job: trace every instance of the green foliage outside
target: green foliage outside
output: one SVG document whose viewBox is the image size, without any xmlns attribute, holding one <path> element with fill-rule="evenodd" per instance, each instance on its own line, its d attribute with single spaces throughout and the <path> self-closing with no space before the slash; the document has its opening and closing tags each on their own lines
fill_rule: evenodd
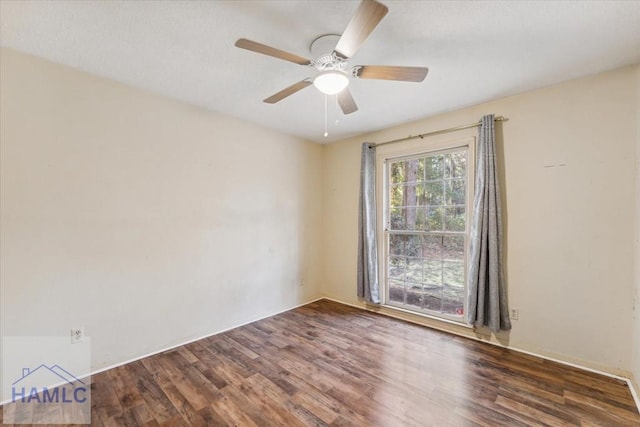
<svg viewBox="0 0 640 427">
<path fill-rule="evenodd" d="M 461 314 L 464 298 L 464 235 L 466 219 L 466 150 L 415 159 L 398 161 L 390 165 L 389 205 L 390 227 L 391 231 L 422 231 L 428 233 L 415 235 L 396 233 L 390 235 L 390 263 L 389 267 L 390 299 L 396 302 L 442 313 Z"/>
</svg>

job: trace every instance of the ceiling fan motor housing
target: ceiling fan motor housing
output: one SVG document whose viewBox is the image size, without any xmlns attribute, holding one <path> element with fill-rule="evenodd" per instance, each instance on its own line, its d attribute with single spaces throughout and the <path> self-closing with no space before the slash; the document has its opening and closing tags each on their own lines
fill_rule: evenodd
<svg viewBox="0 0 640 427">
<path fill-rule="evenodd" d="M 325 55 L 311 62 L 310 66 L 314 67 L 319 71 L 337 71 L 346 72 L 347 66 L 347 61 L 343 59 L 333 53 L 331 54 Z"/>
</svg>

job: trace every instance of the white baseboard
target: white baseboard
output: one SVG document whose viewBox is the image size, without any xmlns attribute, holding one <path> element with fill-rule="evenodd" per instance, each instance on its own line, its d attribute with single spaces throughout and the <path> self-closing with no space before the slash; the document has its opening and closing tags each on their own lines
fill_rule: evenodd
<svg viewBox="0 0 640 427">
<path fill-rule="evenodd" d="M 639 412 L 640 412 L 640 384 L 636 381 L 640 380 L 640 379 L 636 379 L 635 382 L 633 377 L 627 379 L 628 385 L 637 407 Z"/>
<path fill-rule="evenodd" d="M 627 383 L 639 412 L 640 412 L 640 390 L 633 380 L 627 377 L 581 365 L 576 363 L 567 361 L 521 349 L 516 347 L 506 346 L 496 342 L 480 339 L 473 336 L 460 333 L 450 330 L 438 329 L 428 325 L 402 317 L 393 315 L 387 312 L 382 312 L 370 309 L 362 305 L 346 302 L 330 297 L 324 297 L 324 299 L 374 313 L 412 323 L 429 328 L 436 329 L 440 331 L 496 346 L 509 349 L 518 352 L 561 364 L 619 380 L 623 381 Z"/>
</svg>

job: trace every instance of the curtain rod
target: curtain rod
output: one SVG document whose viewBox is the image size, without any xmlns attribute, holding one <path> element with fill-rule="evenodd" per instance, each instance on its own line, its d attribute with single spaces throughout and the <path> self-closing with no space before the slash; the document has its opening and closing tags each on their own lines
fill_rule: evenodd
<svg viewBox="0 0 640 427">
<path fill-rule="evenodd" d="M 425 133 L 413 136 L 410 136 L 398 139 L 375 144 L 373 144 L 377 147 L 385 145 L 404 141 L 412 139 L 419 138 L 423 139 L 425 137 L 457 131 L 471 128 L 480 126 L 482 122 L 477 122 L 475 123 L 469 124 Z M 509 119 L 502 116 L 498 116 L 494 118 L 494 121 L 506 121 Z"/>
</svg>

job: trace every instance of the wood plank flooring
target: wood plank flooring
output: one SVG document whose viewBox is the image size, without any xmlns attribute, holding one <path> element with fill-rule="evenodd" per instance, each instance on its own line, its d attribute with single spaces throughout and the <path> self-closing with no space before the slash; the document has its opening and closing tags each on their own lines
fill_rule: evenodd
<svg viewBox="0 0 640 427">
<path fill-rule="evenodd" d="M 329 301 L 324 300 L 95 375 L 92 379 L 92 426 L 107 426 L 439 426 L 640 426 L 640 418 L 627 385 L 623 382 L 490 345 L 436 331 Z"/>
</svg>

